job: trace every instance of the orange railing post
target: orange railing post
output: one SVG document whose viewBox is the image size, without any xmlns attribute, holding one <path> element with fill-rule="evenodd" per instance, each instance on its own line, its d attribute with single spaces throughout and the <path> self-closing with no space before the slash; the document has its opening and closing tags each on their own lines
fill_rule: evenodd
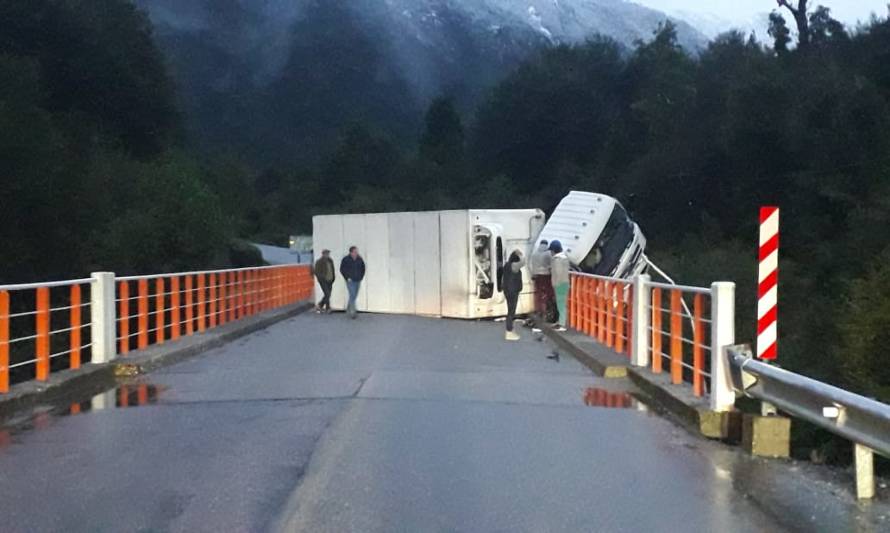
<svg viewBox="0 0 890 533">
<path fill-rule="evenodd" d="M 7 393 L 9 390 L 9 343 L 9 315 L 10 299 L 8 291 L 0 291 L 0 393 Z"/>
<path fill-rule="evenodd" d="M 145 349 L 148 345 L 148 279 L 140 279 L 138 282 L 138 340 L 137 345 L 139 349 Z"/>
<path fill-rule="evenodd" d="M 205 275 L 201 273 L 197 275 L 197 307 L 198 331 L 203 333 L 206 329 L 206 317 L 205 294 Z"/>
<path fill-rule="evenodd" d="M 236 311 L 237 309 L 236 319 L 241 319 L 244 315 L 244 296 L 243 271 L 239 270 L 236 274 L 236 292 L 237 290 Z"/>
<path fill-rule="evenodd" d="M 228 275 L 228 282 L 227 293 L 229 302 L 228 303 L 228 321 L 231 322 L 236 320 L 237 306 L 237 297 L 236 272 L 230 272 Z"/>
<path fill-rule="evenodd" d="M 186 335 L 192 335 L 194 332 L 194 307 L 193 303 L 194 299 L 193 290 L 193 279 L 192 275 L 187 275 L 185 278 L 185 313 Z"/>
<path fill-rule="evenodd" d="M 671 290 L 671 370 L 672 384 L 682 384 L 683 357 L 682 334 L 682 321 L 681 294 L 679 290 Z"/>
<path fill-rule="evenodd" d="M 156 295 L 155 299 L 156 315 L 155 321 L 156 327 L 156 344 L 163 344 L 165 341 L 165 282 L 163 278 L 158 278 L 156 281 Z"/>
<path fill-rule="evenodd" d="M 661 307 L 662 303 L 661 292 L 661 288 L 653 288 L 651 297 L 652 315 L 651 325 L 652 329 L 652 371 L 657 374 L 662 372 L 662 312 Z"/>
<path fill-rule="evenodd" d="M 171 299 L 171 340 L 179 340 L 181 333 L 181 320 L 180 297 L 180 280 L 179 276 L 173 276 L 171 279 Z"/>
<path fill-rule="evenodd" d="M 589 304 L 590 306 L 591 336 L 599 340 L 599 333 L 600 335 L 599 325 L 600 303 L 599 303 L 601 279 L 592 279 L 591 282 Z"/>
<path fill-rule="evenodd" d="M 569 315 L 569 323 L 571 327 L 577 330 L 581 329 L 579 325 L 578 306 L 578 293 L 579 277 L 573 274 L 570 279 L 570 289 L 568 301 Z M 541 295 L 536 294 L 536 298 L 541 298 Z M 544 311 L 546 317 L 546 308 Z"/>
<path fill-rule="evenodd" d="M 582 326 L 584 331 L 587 335 L 592 337 L 596 335 L 596 308 L 597 280 L 593 278 L 585 278 L 584 284 L 585 300 L 585 305 L 583 317 L 584 321 Z"/>
<path fill-rule="evenodd" d="M 597 326 L 599 333 L 597 337 L 601 344 L 606 344 L 606 305 L 608 305 L 606 301 L 606 291 L 608 288 L 608 284 L 603 280 L 599 280 L 598 304 L 597 315 L 599 318 L 599 325 Z"/>
<path fill-rule="evenodd" d="M 226 279 L 228 279 L 228 273 L 222 272 L 219 276 L 219 325 L 221 326 L 226 323 Z"/>
<path fill-rule="evenodd" d="M 614 339 L 616 327 L 614 316 L 614 300 L 615 284 L 611 282 L 607 282 L 606 285 L 606 343 L 607 347 L 612 348 L 614 347 Z"/>
<path fill-rule="evenodd" d="M 216 285 L 217 281 L 217 277 L 215 273 L 211 273 L 209 276 L 209 327 L 212 328 L 216 327 L 217 323 L 217 289 Z"/>
<path fill-rule="evenodd" d="M 633 335 L 634 297 L 634 288 L 633 284 L 628 284 L 627 288 L 625 309 L 626 323 L 626 352 L 629 356 L 633 354 L 633 341 L 634 333 Z"/>
<path fill-rule="evenodd" d="M 49 337 L 50 327 L 50 292 L 48 287 L 41 287 L 37 289 L 36 328 L 36 379 L 40 381 L 45 381 L 48 379 L 50 370 L 50 341 Z"/>
<path fill-rule="evenodd" d="M 129 296 L 129 282 L 125 281 L 120 281 L 118 290 L 119 296 L 119 329 L 120 333 L 119 346 L 119 354 L 127 354 L 129 351 L 130 342 L 129 331 L 129 307 L 130 303 Z"/>
<path fill-rule="evenodd" d="M 617 287 L 616 297 L 617 301 L 615 322 L 616 326 L 615 348 L 618 353 L 624 353 L 625 342 L 626 333 L 626 325 L 627 323 L 625 315 L 625 285 L 619 283 Z"/>
<path fill-rule="evenodd" d="M 693 387 L 694 395 L 699 397 L 704 394 L 703 371 L 704 362 L 703 347 L 702 298 L 702 294 L 696 294 L 694 298 L 693 325 Z"/>
<path fill-rule="evenodd" d="M 81 364 L 81 347 L 82 343 L 81 328 L 81 289 L 80 285 L 72 285 L 70 292 L 70 329 L 70 343 L 69 368 L 74 369 L 80 368 Z"/>
</svg>

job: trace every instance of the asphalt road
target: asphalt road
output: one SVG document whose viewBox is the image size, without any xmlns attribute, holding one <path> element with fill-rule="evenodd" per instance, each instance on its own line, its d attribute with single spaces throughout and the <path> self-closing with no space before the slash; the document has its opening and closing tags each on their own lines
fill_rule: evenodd
<svg viewBox="0 0 890 533">
<path fill-rule="evenodd" d="M 313 531 L 777 531 L 799 519 L 792 514 L 781 516 L 750 501 L 738 481 L 752 470 L 736 453 L 693 437 L 625 396 L 627 382 L 599 380 L 567 355 L 558 362 L 546 359 L 552 348 L 523 329 L 524 340 L 515 344 L 502 341 L 502 324 L 368 315 L 351 322 L 345 316 L 305 314 L 189 361 L 152 374 L 128 385 L 125 393 L 111 391 L 77 407 L 22 418 L 0 430 L 0 531 Z M 756 475 L 773 487 L 768 468 Z M 850 518 L 841 512 L 840 522 L 817 524 L 832 528 Z M 812 520 L 808 508 L 800 520 Z"/>
</svg>

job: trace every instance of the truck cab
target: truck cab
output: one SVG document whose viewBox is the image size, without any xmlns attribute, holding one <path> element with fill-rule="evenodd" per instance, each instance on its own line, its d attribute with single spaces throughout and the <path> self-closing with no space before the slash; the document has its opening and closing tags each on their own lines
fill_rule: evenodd
<svg viewBox="0 0 890 533">
<path fill-rule="evenodd" d="M 577 191 L 571 191 L 558 205 L 542 231 L 539 239 L 559 240 L 573 267 L 583 272 L 597 275 L 624 278 L 630 278 L 644 271 L 646 267 L 644 256 L 646 240 L 638 225 L 631 220 L 623 206 L 614 198 L 601 194 Z"/>
</svg>

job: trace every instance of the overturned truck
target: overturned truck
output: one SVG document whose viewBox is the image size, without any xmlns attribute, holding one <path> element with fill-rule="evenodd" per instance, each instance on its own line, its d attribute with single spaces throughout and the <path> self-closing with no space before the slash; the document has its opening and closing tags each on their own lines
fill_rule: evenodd
<svg viewBox="0 0 890 533">
<path fill-rule="evenodd" d="M 540 239 L 560 240 L 574 269 L 594 274 L 628 278 L 645 270 L 645 237 L 617 200 L 605 195 L 573 191 L 561 201 L 546 224 L 544 213 L 538 209 L 488 210 L 481 209 L 419 212 L 329 215 L 313 216 L 313 240 L 316 257 L 325 249 L 331 250 L 336 263 L 354 244 L 365 259 L 367 270 L 358 301 L 359 311 L 472 319 L 497 317 L 506 315 L 506 304 L 499 278 L 499 270 L 514 250 L 520 250 L 527 260 Z M 523 270 L 524 285 L 517 307 L 518 315 L 534 311 L 534 287 L 526 266 Z M 331 300 L 333 310 L 344 310 L 347 302 L 346 288 L 338 273 Z M 320 288 L 316 286 L 316 296 L 321 297 Z"/>
</svg>

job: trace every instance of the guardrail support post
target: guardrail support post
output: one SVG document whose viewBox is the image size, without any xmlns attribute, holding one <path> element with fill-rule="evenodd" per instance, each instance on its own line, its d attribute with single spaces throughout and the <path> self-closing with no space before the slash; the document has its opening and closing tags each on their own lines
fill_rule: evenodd
<svg viewBox="0 0 890 533">
<path fill-rule="evenodd" d="M 115 274 L 108 272 L 98 272 L 90 274 L 92 278 L 91 287 L 91 343 L 92 363 L 107 363 L 116 357 L 116 323 L 115 300 Z"/>
<path fill-rule="evenodd" d="M 728 282 L 718 282 L 711 285 L 711 378 L 710 407 L 713 412 L 728 412 L 734 408 L 735 398 L 726 348 L 735 344 L 735 284 Z"/>
<path fill-rule="evenodd" d="M 873 452 L 870 448 L 854 442 L 854 449 L 856 480 L 856 491 L 858 499 L 872 499 L 875 494 L 875 487 L 873 457 Z"/>
<path fill-rule="evenodd" d="M 633 313 L 632 322 L 632 344 L 631 365 L 639 367 L 649 367 L 649 342 L 650 338 L 649 327 L 651 314 L 650 307 L 650 293 L 648 284 L 651 280 L 650 275 L 642 274 L 634 278 L 632 297 L 633 297 L 632 308 Z"/>
</svg>

